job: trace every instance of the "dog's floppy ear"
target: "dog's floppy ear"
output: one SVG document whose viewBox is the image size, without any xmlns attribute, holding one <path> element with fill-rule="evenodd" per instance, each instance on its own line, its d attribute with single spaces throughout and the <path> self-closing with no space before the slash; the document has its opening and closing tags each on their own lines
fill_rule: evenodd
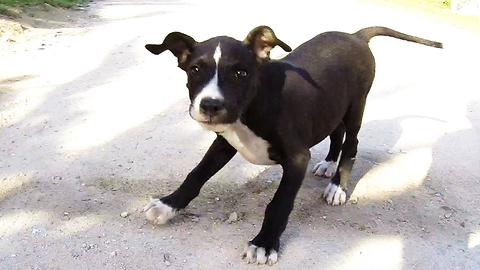
<svg viewBox="0 0 480 270">
<path fill-rule="evenodd" d="M 245 44 L 254 52 L 258 59 L 270 59 L 270 51 L 277 45 L 287 52 L 291 52 L 292 48 L 279 39 L 276 36 L 274 32 L 270 27 L 266 26 L 259 26 L 250 31 L 250 32 L 244 40 L 243 43 Z"/>
<path fill-rule="evenodd" d="M 145 45 L 146 49 L 152 53 L 157 55 L 167 50 L 169 50 L 177 57 L 178 61 L 178 66 L 184 70 L 186 69 L 185 64 L 188 57 L 191 53 L 193 49 L 193 47 L 196 42 L 193 38 L 185 34 L 178 32 L 172 32 L 166 36 L 162 44 L 149 44 Z"/>
</svg>

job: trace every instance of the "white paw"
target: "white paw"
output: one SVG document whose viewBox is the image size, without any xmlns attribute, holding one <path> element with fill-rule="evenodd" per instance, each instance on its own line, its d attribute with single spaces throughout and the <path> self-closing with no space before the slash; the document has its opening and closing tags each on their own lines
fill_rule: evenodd
<svg viewBox="0 0 480 270">
<path fill-rule="evenodd" d="M 176 212 L 173 208 L 165 204 L 161 201 L 158 199 L 151 199 L 149 203 L 145 206 L 143 210 L 145 213 L 147 219 L 151 221 L 154 221 L 154 224 L 164 224 L 169 220 L 175 216 Z"/>
<path fill-rule="evenodd" d="M 278 259 L 278 255 L 276 251 L 273 249 L 270 250 L 268 256 L 267 255 L 265 248 L 255 246 L 255 245 L 248 243 L 247 244 L 242 253 L 241 256 L 247 260 L 247 263 L 251 263 L 264 264 L 272 265 L 276 263 Z"/>
<path fill-rule="evenodd" d="M 326 200 L 328 205 L 332 205 L 333 206 L 345 204 L 346 200 L 346 192 L 340 187 L 332 183 L 329 183 L 323 194 L 323 196 Z"/>
<path fill-rule="evenodd" d="M 335 173 L 337 169 L 337 162 L 333 161 L 329 161 L 323 160 L 315 165 L 312 170 L 312 173 L 314 173 L 314 175 L 317 175 L 322 177 L 331 178 Z"/>
</svg>

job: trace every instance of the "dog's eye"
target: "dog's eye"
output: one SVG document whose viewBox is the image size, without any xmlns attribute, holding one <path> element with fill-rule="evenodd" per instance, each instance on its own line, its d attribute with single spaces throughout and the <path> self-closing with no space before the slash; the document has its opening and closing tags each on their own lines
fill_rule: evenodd
<svg viewBox="0 0 480 270">
<path fill-rule="evenodd" d="M 198 66 L 194 66 L 190 68 L 190 74 L 192 75 L 196 75 L 200 72 L 200 68 Z"/>
<path fill-rule="evenodd" d="M 236 77 L 238 78 L 242 78 L 247 76 L 248 75 L 247 71 L 243 70 L 237 70 L 235 74 Z"/>
</svg>

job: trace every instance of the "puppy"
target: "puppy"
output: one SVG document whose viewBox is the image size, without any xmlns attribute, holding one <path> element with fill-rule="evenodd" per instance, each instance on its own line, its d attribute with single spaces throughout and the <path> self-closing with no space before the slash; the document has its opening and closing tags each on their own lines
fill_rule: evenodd
<svg viewBox="0 0 480 270">
<path fill-rule="evenodd" d="M 369 27 L 352 34 L 337 32 L 323 33 L 304 43 L 281 60 L 271 60 L 269 54 L 276 45 L 289 53 L 292 49 L 278 38 L 270 27 L 260 26 L 251 31 L 242 42 L 223 35 L 199 43 L 186 34 L 175 32 L 168 34 L 162 44 L 147 44 L 146 49 L 157 55 L 168 50 L 177 58 L 179 67 L 188 74 L 187 85 L 191 102 L 189 113 L 204 129 L 215 132 L 217 136 L 200 163 L 191 171 L 178 189 L 168 196 L 153 200 L 144 208 L 147 218 L 161 224 L 167 222 L 179 210 L 186 207 L 199 193 L 202 186 L 238 152 L 251 163 L 265 165 L 282 165 L 283 175 L 277 191 L 265 210 L 265 216 L 260 232 L 246 246 L 242 255 L 249 263 L 272 264 L 277 262 L 280 237 L 286 227 L 289 215 L 293 208 L 295 198 L 304 178 L 310 158 L 309 149 L 330 135 L 331 144 L 326 159 L 314 167 L 314 172 L 332 178 L 323 195 L 329 205 L 343 205 L 347 199 L 347 184 L 357 152 L 358 137 L 367 96 L 372 85 L 375 73 L 375 61 L 368 44 L 371 38 L 377 36 L 388 36 L 442 49 L 441 43 L 404 34 L 385 27 Z"/>
</svg>

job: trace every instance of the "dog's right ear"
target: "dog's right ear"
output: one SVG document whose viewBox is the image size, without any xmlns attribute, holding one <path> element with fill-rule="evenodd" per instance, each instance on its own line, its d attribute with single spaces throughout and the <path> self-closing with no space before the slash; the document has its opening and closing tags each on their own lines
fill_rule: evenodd
<svg viewBox="0 0 480 270">
<path fill-rule="evenodd" d="M 186 64 L 188 56 L 192 53 L 194 45 L 196 44 L 196 41 L 191 37 L 185 34 L 178 32 L 173 32 L 168 34 L 164 40 L 162 44 L 149 44 L 145 45 L 146 49 L 152 53 L 157 55 L 167 50 L 170 50 L 178 60 L 178 65 L 181 69 L 186 70 Z"/>
<path fill-rule="evenodd" d="M 243 43 L 247 45 L 250 50 L 256 55 L 259 61 L 266 59 L 266 60 L 270 59 L 270 51 L 277 45 L 281 47 L 284 51 L 288 52 L 292 51 L 291 47 L 289 46 L 279 39 L 278 39 L 273 31 L 270 27 L 262 25 L 257 27 L 250 31 L 246 38 L 244 39 Z"/>
</svg>

